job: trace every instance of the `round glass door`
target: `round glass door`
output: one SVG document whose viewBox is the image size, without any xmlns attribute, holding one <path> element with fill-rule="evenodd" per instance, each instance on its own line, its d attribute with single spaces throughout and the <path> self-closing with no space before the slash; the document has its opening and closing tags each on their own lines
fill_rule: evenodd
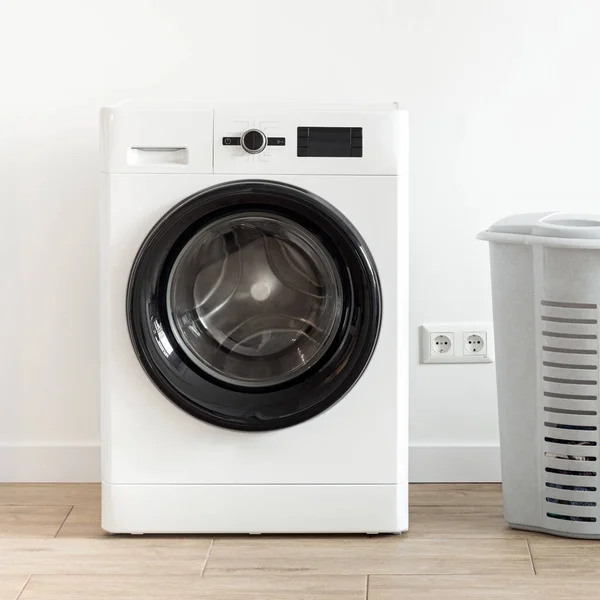
<svg viewBox="0 0 600 600">
<path fill-rule="evenodd" d="M 277 429 L 295 425 L 313 417 L 337 403 L 359 379 L 374 352 L 381 321 L 381 293 L 377 271 L 364 241 L 346 218 L 323 199 L 294 186 L 270 181 L 242 181 L 216 186 L 190 196 L 165 215 L 150 232 L 139 251 L 130 274 L 127 297 L 127 317 L 132 345 L 146 374 L 169 400 L 196 418 L 225 428 L 255 431 Z"/>
<path fill-rule="evenodd" d="M 167 309 L 171 328 L 181 347 L 191 360 L 208 374 L 229 384 L 247 387 L 263 387 L 284 383 L 309 370 L 329 348 L 341 320 L 343 299 L 342 285 L 335 263 L 322 243 L 310 232 L 287 218 L 255 211 L 236 214 L 218 219 L 195 234 L 179 254 L 170 273 L 167 291 Z"/>
</svg>

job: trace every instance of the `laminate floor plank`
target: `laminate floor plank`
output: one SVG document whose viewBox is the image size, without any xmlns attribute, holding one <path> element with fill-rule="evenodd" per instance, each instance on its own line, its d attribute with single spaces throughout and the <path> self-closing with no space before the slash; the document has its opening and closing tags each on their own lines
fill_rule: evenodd
<svg viewBox="0 0 600 600">
<path fill-rule="evenodd" d="M 29 577 L 28 575 L 4 575 L 0 577 L 0 600 L 16 600 L 27 582 Z"/>
<path fill-rule="evenodd" d="M 82 506 L 76 505 L 72 510 L 66 519 L 59 532 L 57 537 L 62 538 L 78 538 L 82 539 L 105 538 L 109 536 L 101 527 L 101 518 L 100 507 L 88 506 Z"/>
<path fill-rule="evenodd" d="M 501 538 L 508 539 L 528 537 L 527 532 L 510 528 L 504 521 L 502 507 L 490 506 L 416 506 L 411 508 L 408 538 L 415 538 Z"/>
<path fill-rule="evenodd" d="M 347 538 L 337 537 L 287 538 L 216 538 L 207 565 L 206 573 L 276 572 L 314 574 L 424 574 L 525 574 L 533 572 L 526 539 L 416 539 L 400 536 L 357 537 Z"/>
<path fill-rule="evenodd" d="M 201 577 L 186 576 L 170 577 L 146 576 L 33 576 L 19 600 L 146 600 L 150 599 L 171 600 L 366 600 L 366 577 L 352 576 L 254 575 Z"/>
<path fill-rule="evenodd" d="M 529 543 L 532 557 L 536 570 L 540 574 L 558 574 L 575 578 L 579 576 L 593 576 L 600 575 L 600 541 L 590 540 L 580 540 L 556 537 L 545 535 L 529 535 Z M 597 597 L 600 598 L 600 586 L 599 584 Z"/>
<path fill-rule="evenodd" d="M 573 578 L 562 578 L 531 575 L 527 577 L 520 576 L 502 577 L 494 576 L 454 577 L 438 576 L 373 576 L 369 578 L 369 600 L 597 600 L 600 596 L 599 590 L 600 578 L 584 580 Z"/>
<path fill-rule="evenodd" d="M 477 484 L 409 484 L 409 504 L 411 509 L 416 506 L 491 506 L 502 507 L 502 496 L 501 485 L 493 483 Z"/>
<path fill-rule="evenodd" d="M 43 506 L 70 506 L 75 505 L 100 506 L 100 484 L 92 483 L 0 483 L 0 505 Z"/>
<path fill-rule="evenodd" d="M 0 538 L 52 538 L 56 535 L 72 508 L 71 506 L 16 506 L 12 505 L 4 506 L 0 505 Z"/>
<path fill-rule="evenodd" d="M 0 578 L 5 574 L 17 573 L 57 575 L 75 575 L 79 574 L 96 575 L 201 575 L 203 570 L 211 543 L 209 538 L 120 537 L 112 536 L 105 539 L 70 539 L 66 538 L 21 540 L 0 540 Z"/>
</svg>

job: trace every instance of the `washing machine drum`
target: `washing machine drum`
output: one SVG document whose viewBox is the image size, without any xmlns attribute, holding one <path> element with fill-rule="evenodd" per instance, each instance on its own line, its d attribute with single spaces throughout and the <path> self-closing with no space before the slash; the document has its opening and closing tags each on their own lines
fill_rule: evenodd
<svg viewBox="0 0 600 600">
<path fill-rule="evenodd" d="M 360 377 L 372 355 L 379 332 L 381 313 L 381 294 L 376 268 L 365 244 L 349 221 L 324 200 L 293 186 L 267 181 L 242 181 L 213 187 L 187 198 L 162 218 L 145 240 L 134 263 L 128 286 L 127 315 L 133 346 L 148 376 L 169 399 L 193 416 L 213 424 L 238 430 L 268 430 L 291 426 L 311 418 L 338 402 Z"/>
</svg>

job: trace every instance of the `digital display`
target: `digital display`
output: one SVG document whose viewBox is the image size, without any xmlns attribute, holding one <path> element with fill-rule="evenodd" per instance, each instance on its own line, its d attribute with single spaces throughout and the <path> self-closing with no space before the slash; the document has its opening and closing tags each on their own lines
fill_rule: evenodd
<svg viewBox="0 0 600 600">
<path fill-rule="evenodd" d="M 297 157 L 362 157 L 362 127 L 298 127 L 297 131 L 298 135 Z"/>
</svg>

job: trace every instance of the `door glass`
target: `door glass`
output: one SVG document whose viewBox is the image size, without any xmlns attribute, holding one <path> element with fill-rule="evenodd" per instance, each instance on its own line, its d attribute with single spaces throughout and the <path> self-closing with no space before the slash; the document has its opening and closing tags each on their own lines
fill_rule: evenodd
<svg viewBox="0 0 600 600">
<path fill-rule="evenodd" d="M 333 260 L 318 238 L 300 225 L 286 218 L 271 213 L 255 211 L 235 214 L 216 221 L 194 235 L 178 256 L 170 273 L 167 296 L 170 325 L 178 341 L 191 360 L 208 373 L 221 380 L 236 385 L 257 387 L 278 384 L 295 378 L 315 364 L 328 348 L 340 324 L 343 303 L 341 281 Z"/>
</svg>

